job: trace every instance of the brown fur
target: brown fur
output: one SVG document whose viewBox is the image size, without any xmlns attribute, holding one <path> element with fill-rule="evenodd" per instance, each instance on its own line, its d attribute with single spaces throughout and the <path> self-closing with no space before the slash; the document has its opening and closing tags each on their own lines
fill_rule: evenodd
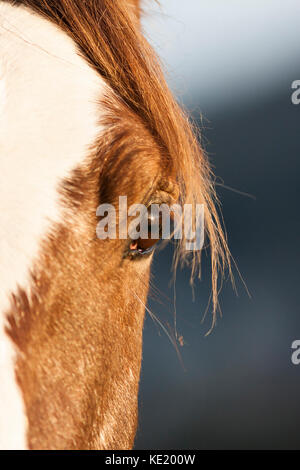
<svg viewBox="0 0 300 470">
<path fill-rule="evenodd" d="M 87 159 L 61 187 L 62 203 L 65 213 L 64 223 L 55 226 L 41 247 L 39 260 L 32 270 L 32 292 L 28 295 L 20 289 L 12 298 L 8 333 L 20 350 L 16 373 L 24 398 L 28 422 L 28 442 L 31 449 L 127 449 L 132 447 L 136 428 L 138 386 L 141 360 L 142 329 L 150 266 L 150 261 L 123 259 L 127 240 L 98 240 L 95 235 L 97 206 L 101 203 L 118 201 L 118 195 L 127 195 L 129 204 L 161 200 L 176 200 L 179 192 L 181 203 L 205 203 L 207 233 L 211 244 L 213 303 L 215 313 L 217 306 L 217 268 L 230 261 L 226 243 L 213 201 L 214 193 L 208 165 L 187 120 L 169 92 L 154 53 L 140 32 L 134 2 L 102 0 L 17 0 L 59 25 L 73 38 L 88 61 L 105 79 L 114 92 L 103 101 L 106 111 L 104 119 L 105 131 Z M 193 273 L 196 268 L 197 256 L 193 263 Z M 181 248 L 178 255 L 185 255 Z"/>
</svg>

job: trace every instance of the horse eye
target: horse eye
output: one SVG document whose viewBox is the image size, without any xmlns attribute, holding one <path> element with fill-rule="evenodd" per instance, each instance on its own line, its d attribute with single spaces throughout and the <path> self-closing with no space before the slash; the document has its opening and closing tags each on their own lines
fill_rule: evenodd
<svg viewBox="0 0 300 470">
<path fill-rule="evenodd" d="M 150 255 L 153 251 L 156 245 L 160 238 L 155 238 L 151 238 L 151 227 L 156 226 L 159 233 L 159 237 L 161 236 L 161 216 L 157 219 L 153 218 L 150 213 L 148 216 L 148 238 L 140 238 L 136 240 L 131 240 L 128 251 L 128 255 L 132 257 Z"/>
</svg>

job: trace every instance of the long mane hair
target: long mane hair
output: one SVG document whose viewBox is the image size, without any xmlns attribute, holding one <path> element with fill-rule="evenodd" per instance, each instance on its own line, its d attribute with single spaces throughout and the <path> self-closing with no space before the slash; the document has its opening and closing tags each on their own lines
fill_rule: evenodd
<svg viewBox="0 0 300 470">
<path fill-rule="evenodd" d="M 76 43 L 81 53 L 95 70 L 101 75 L 122 101 L 139 119 L 140 123 L 151 135 L 160 150 L 163 159 L 171 163 L 177 176 L 181 204 L 205 204 L 205 230 L 209 241 L 212 277 L 212 301 L 214 322 L 218 305 L 219 279 L 227 265 L 230 271 L 230 255 L 221 221 L 218 215 L 218 202 L 216 197 L 212 174 L 208 160 L 201 148 L 197 136 L 197 132 L 187 116 L 175 100 L 166 83 L 158 57 L 143 35 L 138 21 L 139 11 L 138 2 L 134 0 L 14 0 L 13 4 L 21 4 L 30 8 L 53 22 L 67 33 Z M 183 239 L 175 255 L 175 265 L 187 258 Z M 195 252 L 192 259 L 192 279 L 199 271 L 200 252 Z"/>
</svg>

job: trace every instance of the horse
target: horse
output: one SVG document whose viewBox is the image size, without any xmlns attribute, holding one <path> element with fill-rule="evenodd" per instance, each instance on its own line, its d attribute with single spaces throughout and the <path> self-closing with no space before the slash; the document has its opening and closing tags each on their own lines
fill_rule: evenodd
<svg viewBox="0 0 300 470">
<path fill-rule="evenodd" d="M 220 273 L 230 261 L 226 240 L 218 212 L 213 175 L 191 120 L 178 104 L 167 86 L 159 59 L 143 34 L 141 24 L 142 8 L 138 0 L 0 0 L 0 7 L 0 258 L 1 262 L 0 325 L 0 448 L 5 449 L 131 449 L 134 444 L 138 412 L 138 391 L 141 363 L 143 326 L 153 250 L 145 249 L 142 242 L 123 238 L 99 239 L 96 234 L 98 204 L 115 204 L 120 196 L 126 196 L 130 204 L 144 204 L 148 207 L 155 203 L 203 204 L 205 212 L 205 232 L 211 260 L 213 319 L 217 311 Z M 183 241 L 178 241 L 174 264 L 191 262 L 193 279 L 198 271 L 201 252 L 187 253 Z"/>
</svg>

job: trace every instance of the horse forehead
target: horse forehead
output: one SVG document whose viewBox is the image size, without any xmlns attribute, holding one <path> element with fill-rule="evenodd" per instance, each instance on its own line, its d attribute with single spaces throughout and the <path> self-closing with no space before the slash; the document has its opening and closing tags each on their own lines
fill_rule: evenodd
<svg viewBox="0 0 300 470">
<path fill-rule="evenodd" d="M 53 223 L 61 220 L 61 212 L 59 203 L 58 186 L 87 156 L 92 145 L 100 135 L 101 108 L 99 104 L 105 89 L 104 82 L 79 54 L 73 41 L 55 26 L 24 7 L 1 2 L 0 7 L 0 231 L 0 343 L 6 354 L 0 357 L 1 411 L 8 414 L 0 422 L 0 443 L 6 448 L 23 446 L 25 418 L 21 416 L 22 405 L 18 397 L 12 370 L 13 353 L 4 332 L 4 313 L 9 307 L 9 296 L 18 285 L 27 290 L 30 270 L 38 254 L 41 241 Z M 5 433 L 1 425 L 11 422 L 16 432 Z M 14 436 L 14 442 L 3 441 L 2 431 L 7 435 Z M 15 415 L 11 417 L 12 409 Z"/>
<path fill-rule="evenodd" d="M 16 283 L 23 285 L 27 269 L 36 253 L 39 242 L 49 227 L 49 222 L 58 221 L 60 217 L 58 186 L 61 181 L 70 175 L 71 170 L 77 167 L 89 153 L 89 149 L 101 132 L 99 124 L 101 109 L 99 102 L 104 92 L 104 82 L 77 52 L 75 44 L 67 35 L 49 22 L 23 7 L 15 7 L 1 2 L 0 8 L 0 104 L 0 241 L 1 270 L 5 278 L 6 289 L 10 290 Z M 3 286 L 1 273 L 0 280 Z"/>
</svg>

